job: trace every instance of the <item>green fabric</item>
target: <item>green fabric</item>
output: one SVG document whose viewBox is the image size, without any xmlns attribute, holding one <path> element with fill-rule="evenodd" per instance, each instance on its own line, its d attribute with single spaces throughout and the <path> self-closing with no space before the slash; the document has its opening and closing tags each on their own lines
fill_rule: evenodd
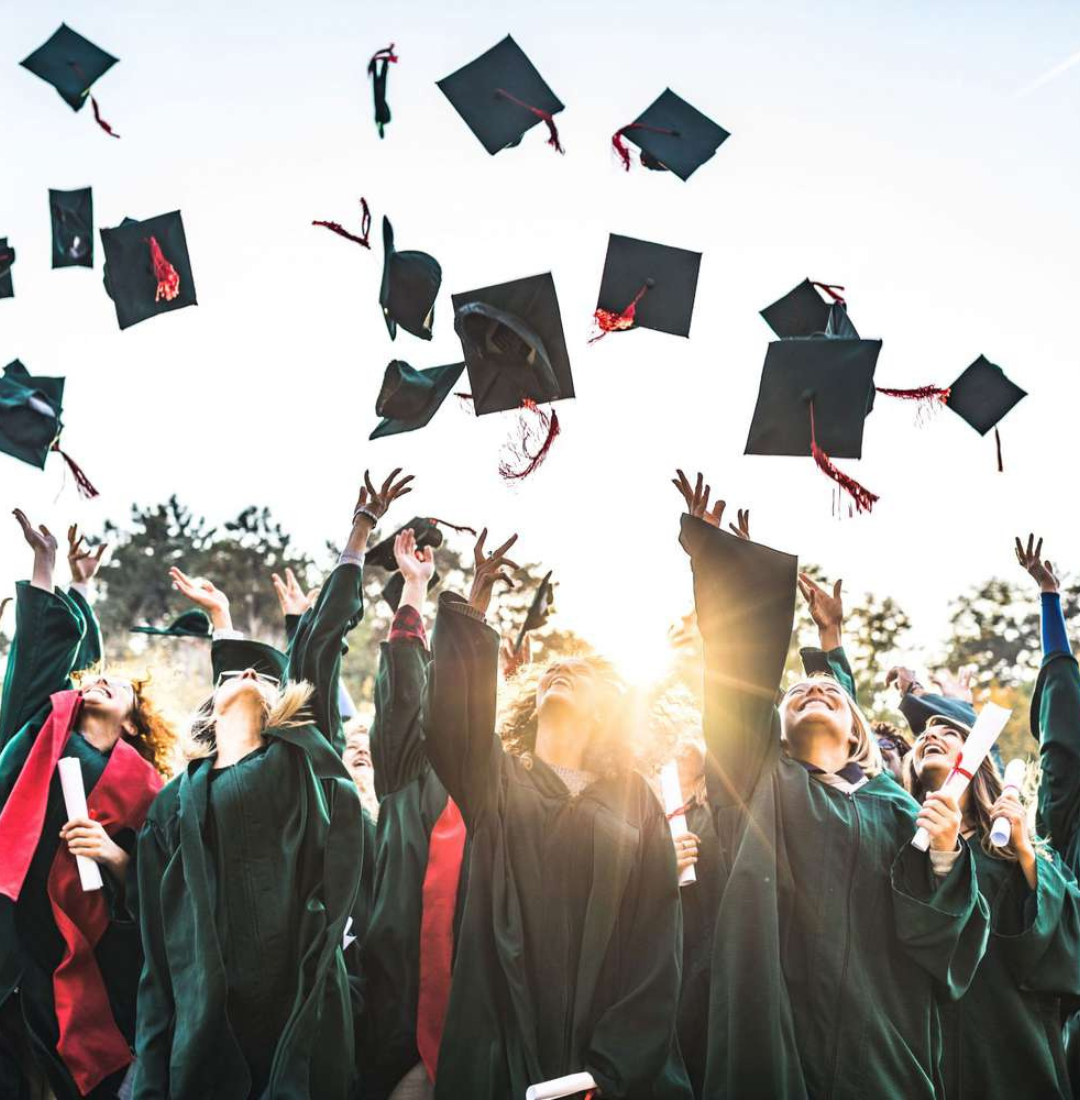
<svg viewBox="0 0 1080 1100">
<path fill-rule="evenodd" d="M 493 629 L 463 612 L 461 596 L 441 595 L 422 721 L 428 759 L 463 813 L 471 838 L 469 882 L 455 960 L 455 974 L 436 1080 L 439 1100 L 499 1100 L 523 1096 L 529 1084 L 583 1070 L 591 1072 L 606 1099 L 657 1097 L 687 1099 L 691 1094 L 674 1038 L 680 976 L 681 917 L 673 849 L 666 819 L 653 793 L 637 773 L 598 780 L 574 799 L 554 771 L 537 758 L 508 755 L 495 735 L 499 637 Z"/>
<path fill-rule="evenodd" d="M 232 767 L 213 773 L 210 760 L 196 761 L 168 785 L 155 802 L 139 839 L 139 905 L 146 962 L 139 990 L 135 1096 L 142 1099 L 170 1097 L 245 1098 L 253 1091 L 272 1100 L 350 1098 L 355 1086 L 352 992 L 343 954 L 343 935 L 348 918 L 355 915 L 364 861 L 364 820 L 355 788 L 337 754 L 315 724 L 297 728 L 267 730 L 267 745 Z M 290 652 L 290 681 L 306 680 L 314 687 L 313 709 L 327 719 L 327 700 L 334 700 L 343 635 L 361 614 L 360 569 L 340 566 L 299 629 Z M 363 938 L 365 929 L 354 926 L 351 933 Z"/>
<path fill-rule="evenodd" d="M 5 368 L 0 378 L 0 450 L 38 468 L 44 468 L 52 444 L 59 436 L 62 424 L 60 417 L 64 383 L 64 379 L 31 377 L 19 361 L 15 360 Z M 30 400 L 35 397 L 52 408 L 56 415 L 50 416 L 30 406 Z"/>
<path fill-rule="evenodd" d="M 779 716 L 767 692 L 742 686 L 753 681 L 739 665 L 756 651 L 751 617 L 739 638 L 727 638 L 715 626 L 736 613 L 730 606 L 741 594 L 728 592 L 708 546 L 711 529 L 699 531 L 692 560 L 696 603 L 705 647 L 705 734 L 718 774 L 708 787 L 720 837 L 722 891 L 714 941 L 706 1095 L 712 1097 L 935 1097 L 941 1046 L 937 998 L 959 996 L 969 984 L 985 948 L 989 913 L 977 889 L 974 861 L 967 851 L 944 880 L 933 876 L 928 857 L 910 846 L 918 806 L 888 775 L 879 775 L 850 795 L 819 781 L 781 751 Z"/>
<path fill-rule="evenodd" d="M 827 651 L 814 647 L 803 647 L 800 652 L 805 675 L 823 674 L 831 676 L 838 681 L 852 700 L 858 704 L 857 691 L 853 672 L 843 645 Z"/>
</svg>

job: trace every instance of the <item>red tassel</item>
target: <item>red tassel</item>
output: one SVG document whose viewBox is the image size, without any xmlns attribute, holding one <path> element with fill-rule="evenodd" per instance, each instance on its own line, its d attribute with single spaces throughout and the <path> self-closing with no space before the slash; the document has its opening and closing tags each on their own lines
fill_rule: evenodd
<svg viewBox="0 0 1080 1100">
<path fill-rule="evenodd" d="M 498 88 L 495 93 L 526 109 L 546 123 L 549 133 L 548 144 L 561 154 L 566 153 L 559 141 L 559 137 L 553 115 L 548 112 L 524 102 L 512 95 L 504 89 Z"/>
<path fill-rule="evenodd" d="M 631 123 L 621 128 L 612 136 L 611 143 L 622 162 L 625 170 L 629 172 L 631 165 L 631 159 L 630 152 L 623 140 L 623 135 L 630 130 L 643 130 L 651 132 L 678 136 L 679 132 L 675 130 L 652 126 L 642 123 Z"/>
<path fill-rule="evenodd" d="M 171 263 L 165 258 L 156 237 L 151 236 L 148 241 L 155 278 L 157 279 L 157 288 L 155 296 L 155 302 L 162 300 L 171 301 L 178 297 L 180 290 L 180 278 L 178 273 Z"/>
<path fill-rule="evenodd" d="M 106 132 L 109 136 L 119 139 L 120 135 L 114 132 L 110 124 L 102 118 L 96 98 L 91 95 L 90 97 L 94 118 L 99 127 Z"/>
<path fill-rule="evenodd" d="M 370 250 L 369 236 L 371 223 L 371 214 L 366 199 L 362 197 L 360 201 L 362 212 L 361 226 L 362 236 L 357 236 L 347 231 L 339 223 L 332 221 L 318 220 L 312 221 L 313 225 L 327 228 L 333 232 Z"/>
<path fill-rule="evenodd" d="M 837 468 L 827 454 L 817 444 L 815 430 L 813 401 L 809 404 L 810 414 L 811 440 L 812 455 L 818 467 L 844 491 L 851 495 L 856 512 L 870 512 L 873 506 L 880 498 L 849 476 Z"/>
<path fill-rule="evenodd" d="M 845 287 L 834 284 L 827 284 L 815 281 L 811 281 L 811 285 L 823 290 L 836 302 L 840 304 L 846 304 L 845 299 L 835 291 L 843 291 Z"/>
<path fill-rule="evenodd" d="M 518 426 L 519 440 L 508 444 L 509 455 L 500 460 L 499 473 L 504 480 L 521 480 L 532 474 L 544 461 L 561 429 L 556 411 L 552 408 L 550 413 L 541 410 L 533 400 L 526 398 L 522 403 L 523 416 Z M 537 414 L 538 420 L 537 426 L 544 437 L 539 449 L 534 453 L 530 451 L 530 444 L 536 435 L 530 423 L 529 413 Z M 526 463 L 522 468 L 515 468 L 514 460 Z"/>
<path fill-rule="evenodd" d="M 475 537 L 477 534 L 476 530 L 466 526 L 461 526 L 455 525 L 437 518 L 429 517 L 429 522 L 436 525 L 446 527 L 456 532 L 463 533 L 469 533 Z"/>
<path fill-rule="evenodd" d="M 374 75 L 376 65 L 378 62 L 395 63 L 399 62 L 399 57 L 394 54 L 394 43 L 390 43 L 388 47 L 377 51 L 370 59 L 367 69 L 368 75 Z"/>
<path fill-rule="evenodd" d="M 875 387 L 877 392 L 886 396 L 903 399 L 927 402 L 939 402 L 943 404 L 949 399 L 951 388 L 942 388 L 931 385 L 927 385 L 910 389 L 899 389 L 883 387 Z"/>
<path fill-rule="evenodd" d="M 651 287 L 647 282 L 640 289 L 629 304 L 621 313 L 617 313 L 599 308 L 594 312 L 594 318 L 600 330 L 598 334 L 590 338 L 588 343 L 593 343 L 604 337 L 608 332 L 617 331 L 624 331 L 634 327 L 637 304 Z"/>
<path fill-rule="evenodd" d="M 58 440 L 53 443 L 51 450 L 59 454 L 70 469 L 75 479 L 79 495 L 87 499 L 93 499 L 99 495 L 98 491 L 90 481 L 79 465 L 67 454 L 60 448 Z"/>
<path fill-rule="evenodd" d="M 994 430 L 997 456 L 997 467 L 999 473 L 1003 473 L 1003 466 L 1002 451 L 1000 435 L 996 426 Z"/>
</svg>

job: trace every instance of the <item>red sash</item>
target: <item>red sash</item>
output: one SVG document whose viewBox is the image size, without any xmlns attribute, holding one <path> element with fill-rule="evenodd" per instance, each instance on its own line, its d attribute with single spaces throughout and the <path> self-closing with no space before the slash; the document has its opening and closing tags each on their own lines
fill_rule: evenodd
<svg viewBox="0 0 1080 1100">
<path fill-rule="evenodd" d="M 450 992 L 453 945 L 453 925 L 460 874 L 466 837 L 466 828 L 459 809 L 453 799 L 449 798 L 430 835 L 428 860 L 422 890 L 422 910 L 419 949 L 419 982 L 417 1016 L 417 1048 L 431 1081 L 435 1081 L 437 1062 L 447 1011 Z"/>
<path fill-rule="evenodd" d="M 59 1033 L 57 1051 L 82 1094 L 88 1093 L 107 1077 L 131 1063 L 130 1047 L 113 1019 L 106 988 L 94 955 L 95 947 L 109 925 L 108 905 L 102 891 L 82 891 L 75 859 L 63 843 L 58 847 L 48 878 L 48 892 L 56 925 L 65 943 L 65 953 L 54 974 L 54 994 Z M 38 735 L 0 817 L 0 849 L 6 854 L 0 877 L 0 892 L 17 901 L 41 833 L 52 776 L 74 724 L 80 699 L 77 691 L 65 691 L 51 696 L 52 711 Z M 139 829 L 163 781 L 155 769 L 126 741 L 116 742 L 102 775 L 88 796 L 88 810 L 111 836 L 126 828 Z"/>
</svg>

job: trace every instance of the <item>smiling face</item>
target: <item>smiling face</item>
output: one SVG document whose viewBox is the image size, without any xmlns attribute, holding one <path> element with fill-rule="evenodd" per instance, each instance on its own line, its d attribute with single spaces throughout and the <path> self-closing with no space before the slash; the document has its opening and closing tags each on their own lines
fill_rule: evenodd
<svg viewBox="0 0 1080 1100">
<path fill-rule="evenodd" d="M 346 729 L 346 738 L 343 761 L 358 789 L 363 793 L 374 789 L 374 775 L 368 727 L 359 723 L 351 723 Z"/>
<path fill-rule="evenodd" d="M 918 781 L 925 790 L 937 790 L 949 775 L 959 758 L 964 741 L 962 734 L 948 725 L 930 722 L 916 739 L 912 754 L 912 765 Z"/>
<path fill-rule="evenodd" d="M 598 714 L 603 698 L 603 691 L 595 670 L 586 662 L 580 659 L 571 658 L 554 663 L 547 668 L 538 682 L 536 696 L 536 709 L 538 714 L 563 708 L 585 720 L 595 718 Z"/>
<path fill-rule="evenodd" d="M 79 694 L 83 711 L 100 719 L 111 720 L 126 728 L 130 728 L 132 714 L 135 703 L 135 689 L 131 682 L 123 679 L 105 676 L 100 676 L 85 679 L 80 683 Z"/>
<path fill-rule="evenodd" d="M 825 677 L 815 677 L 797 682 L 784 695 L 780 707 L 783 734 L 796 758 L 800 757 L 800 746 L 810 737 L 833 736 L 839 744 L 855 741 L 853 713 L 846 693 L 836 681 Z"/>
</svg>

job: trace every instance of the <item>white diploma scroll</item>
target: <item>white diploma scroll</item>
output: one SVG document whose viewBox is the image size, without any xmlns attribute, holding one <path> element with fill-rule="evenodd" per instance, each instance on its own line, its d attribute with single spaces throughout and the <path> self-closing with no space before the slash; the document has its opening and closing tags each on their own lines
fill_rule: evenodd
<svg viewBox="0 0 1080 1100">
<path fill-rule="evenodd" d="M 526 1100 L 557 1100 L 596 1088 L 596 1082 L 589 1072 L 580 1072 L 529 1086 L 526 1092 Z"/>
<path fill-rule="evenodd" d="M 988 702 L 979 713 L 971 732 L 963 746 L 961 755 L 955 767 L 939 790 L 958 797 L 962 794 L 990 751 L 1011 716 L 1011 710 Z M 924 828 L 918 828 L 912 841 L 913 847 L 925 852 L 929 849 L 930 837 Z"/>
<path fill-rule="evenodd" d="M 673 838 L 683 835 L 689 830 L 684 813 L 673 813 L 681 809 L 685 801 L 682 794 L 678 773 L 678 767 L 676 761 L 670 761 L 662 767 L 660 775 L 664 809 L 668 816 L 671 833 Z M 680 887 L 696 882 L 696 873 L 694 865 L 690 865 L 679 876 Z"/>
<path fill-rule="evenodd" d="M 1026 770 L 1026 762 L 1021 758 L 1015 758 L 1009 762 L 1005 769 L 1003 785 L 1003 793 L 1010 790 L 1019 795 L 1025 778 Z M 1008 844 L 1011 838 L 1012 827 L 1010 821 L 1004 817 L 998 817 L 993 822 L 990 837 L 992 844 L 998 847 L 1003 847 Z"/>
<path fill-rule="evenodd" d="M 80 761 L 74 757 L 63 757 L 58 762 L 58 768 L 67 817 L 70 820 L 78 817 L 85 818 L 89 816 Z M 75 856 L 81 884 L 84 891 L 100 890 L 103 885 L 100 870 L 96 862 L 84 856 Z"/>
</svg>

